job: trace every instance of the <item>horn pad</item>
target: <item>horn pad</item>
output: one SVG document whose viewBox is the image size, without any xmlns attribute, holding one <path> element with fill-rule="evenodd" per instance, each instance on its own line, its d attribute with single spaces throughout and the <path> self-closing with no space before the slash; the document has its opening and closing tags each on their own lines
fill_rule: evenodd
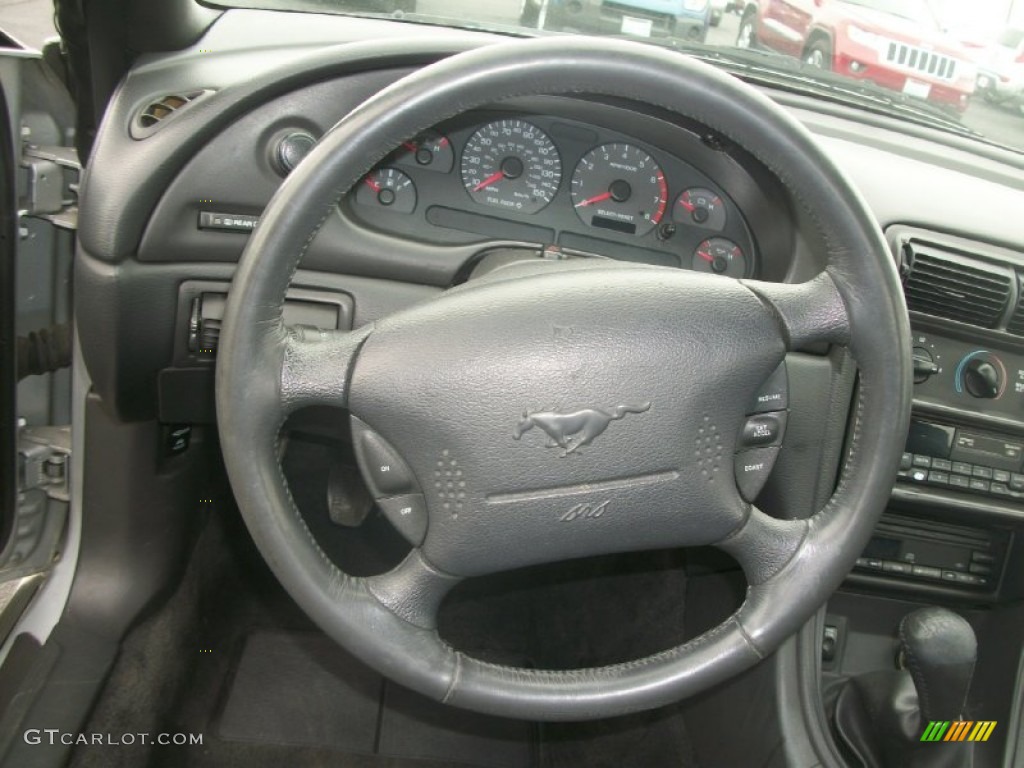
<svg viewBox="0 0 1024 768">
<path fill-rule="evenodd" d="M 604 266 L 477 281 L 380 323 L 363 348 L 352 376 L 350 411 L 400 452 L 426 499 L 428 528 L 422 552 L 437 568 L 464 577 L 576 556 L 658 547 L 707 544 L 720 540 L 743 521 L 747 507 L 736 490 L 732 458 L 746 411 L 757 390 L 785 356 L 784 343 L 774 316 L 741 282 L 687 271 L 622 265 Z"/>
</svg>

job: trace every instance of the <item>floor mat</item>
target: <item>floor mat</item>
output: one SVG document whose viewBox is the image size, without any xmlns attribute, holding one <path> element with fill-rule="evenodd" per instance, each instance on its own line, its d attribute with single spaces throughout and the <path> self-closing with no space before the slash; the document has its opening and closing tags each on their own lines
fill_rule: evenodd
<svg viewBox="0 0 1024 768">
<path fill-rule="evenodd" d="M 446 707 L 386 681 L 321 634 L 300 632 L 258 631 L 248 636 L 216 728 L 218 738 L 227 741 L 317 747 L 343 752 L 399 758 L 444 760 L 447 764 L 497 768 L 528 768 L 534 764 L 533 726 L 528 723 L 485 716 Z"/>
</svg>

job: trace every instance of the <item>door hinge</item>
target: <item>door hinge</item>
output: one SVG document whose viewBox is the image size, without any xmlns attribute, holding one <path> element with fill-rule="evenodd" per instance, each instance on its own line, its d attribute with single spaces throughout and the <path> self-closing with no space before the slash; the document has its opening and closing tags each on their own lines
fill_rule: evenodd
<svg viewBox="0 0 1024 768">
<path fill-rule="evenodd" d="M 29 427 L 22 424 L 19 429 L 18 440 L 18 467 L 19 491 L 23 493 L 37 489 L 43 491 L 51 498 L 62 501 L 69 501 L 71 457 L 71 432 L 69 426 L 59 427 Z"/>
<path fill-rule="evenodd" d="M 78 195 L 81 172 L 81 165 L 74 147 L 52 146 L 39 146 L 26 143 L 23 147 L 21 166 L 27 173 L 26 195 L 21 204 L 21 215 L 46 219 L 59 228 L 70 230 L 77 230 L 78 210 Z"/>
</svg>

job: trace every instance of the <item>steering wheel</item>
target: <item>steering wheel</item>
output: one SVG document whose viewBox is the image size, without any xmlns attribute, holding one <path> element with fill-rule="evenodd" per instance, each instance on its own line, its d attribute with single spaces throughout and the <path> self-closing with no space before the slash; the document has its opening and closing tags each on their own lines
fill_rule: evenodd
<svg viewBox="0 0 1024 768">
<path fill-rule="evenodd" d="M 910 327 L 897 273 L 875 222 L 857 193 L 803 127 L 758 91 L 704 64 L 668 51 L 629 42 L 559 37 L 487 46 L 427 66 L 375 95 L 338 123 L 281 186 L 247 245 L 231 287 L 218 354 L 216 396 L 222 449 L 234 494 L 257 547 L 290 595 L 329 636 L 387 677 L 443 702 L 481 712 L 540 720 L 584 720 L 653 708 L 694 694 L 755 665 L 801 626 L 837 587 L 866 543 L 891 491 L 910 418 Z M 287 332 L 281 318 L 286 289 L 307 247 L 345 192 L 404 140 L 465 111 L 511 98 L 545 94 L 615 97 L 649 105 L 698 121 L 745 149 L 776 174 L 817 227 L 827 250 L 826 270 L 805 284 L 776 284 L 601 260 L 585 269 L 500 270 L 353 332 Z M 436 615 L 444 595 L 462 579 L 535 564 L 616 552 L 713 544 L 735 557 L 749 582 L 744 604 L 722 624 L 685 644 L 627 663 L 589 669 L 541 670 L 494 665 L 447 646 L 436 630 Z M 750 402 L 787 353 L 817 342 L 847 346 L 861 376 L 851 437 L 840 482 L 828 503 L 809 519 L 777 520 L 742 499 L 732 461 Z M 387 459 L 367 468 L 385 507 L 416 545 L 402 563 L 386 574 L 361 579 L 345 574 L 321 551 L 292 500 L 278 457 L 278 434 L 288 413 L 313 404 L 348 408 L 360 456 Z"/>
</svg>

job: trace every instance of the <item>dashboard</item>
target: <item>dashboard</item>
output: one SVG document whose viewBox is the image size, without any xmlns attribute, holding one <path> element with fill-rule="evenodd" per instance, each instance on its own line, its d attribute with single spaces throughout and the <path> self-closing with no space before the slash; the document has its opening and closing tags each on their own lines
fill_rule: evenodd
<svg viewBox="0 0 1024 768">
<path fill-rule="evenodd" d="M 206 35 L 202 49 L 151 57 L 134 67 L 111 103 L 84 184 L 75 288 L 105 311 L 78 315 L 79 329 L 96 392 L 123 418 L 211 424 L 212 347 L 234 266 L 267 204 L 310 145 L 365 99 L 421 65 L 495 39 L 482 33 L 442 37 L 433 29 L 382 21 L 230 10 Z M 705 126 L 622 101 L 581 96 L 520 99 L 460 115 L 396 146 L 340 197 L 302 259 L 286 311 L 299 322 L 350 327 L 376 320 L 460 283 L 490 254 L 504 252 L 537 258 L 598 257 L 780 282 L 808 280 L 824 266 L 818 230 L 765 165 Z M 955 137 L 795 94 L 768 92 L 816 135 L 826 155 L 858 186 L 901 262 L 908 243 L 918 249 L 917 277 L 926 279 L 928 255 L 999 284 L 993 316 L 979 319 L 970 314 L 992 297 L 923 296 L 910 310 L 923 372 L 915 391 L 916 432 L 893 496 L 899 511 L 964 525 L 968 532 L 996 526 L 995 550 L 1008 552 L 1007 531 L 1024 518 L 1024 321 L 1016 322 L 1024 268 L 1017 212 L 1024 208 L 1024 171 L 1018 157 Z M 838 463 L 854 379 L 852 368 L 833 356 L 809 354 L 788 361 L 792 397 L 807 403 L 808 420 L 793 418 L 763 504 L 811 512 Z M 919 578 L 911 587 L 930 590 L 962 586 L 996 600 L 1002 581 L 991 574 L 981 583 L 956 585 Z M 150 106 L 174 93 L 188 96 L 169 118 L 135 131 Z M 879 584 L 915 575 L 864 566 L 860 575 Z M 305 43 L 279 46 L 281 38 Z"/>
</svg>

